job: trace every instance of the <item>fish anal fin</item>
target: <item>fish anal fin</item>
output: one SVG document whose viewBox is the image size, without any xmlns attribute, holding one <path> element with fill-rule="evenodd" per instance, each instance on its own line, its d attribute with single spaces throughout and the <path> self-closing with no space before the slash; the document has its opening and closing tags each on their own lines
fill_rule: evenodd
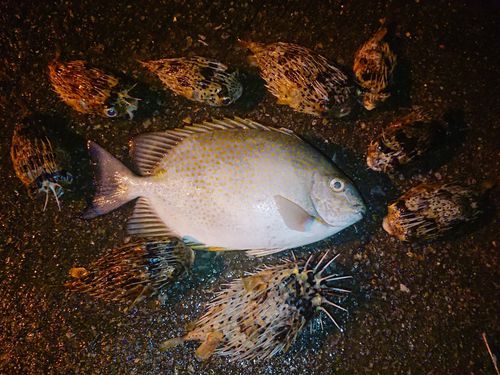
<svg viewBox="0 0 500 375">
<path fill-rule="evenodd" d="M 228 251 L 228 249 L 221 247 L 210 246 L 208 247 L 204 247 L 204 250 L 208 251 L 213 252 Z"/>
<path fill-rule="evenodd" d="M 146 198 L 141 197 L 137 200 L 134 211 L 127 223 L 127 232 L 132 235 L 149 238 L 153 237 L 158 238 L 165 238 L 178 237 L 175 233 L 169 229 L 159 217 Z"/>
<path fill-rule="evenodd" d="M 274 254 L 282 251 L 286 249 L 280 248 L 272 248 L 270 249 L 253 249 L 247 250 L 246 249 L 245 254 L 250 257 L 261 257 Z"/>
<path fill-rule="evenodd" d="M 299 205 L 280 195 L 275 195 L 274 199 L 280 214 L 287 227 L 291 229 L 296 231 L 305 232 L 310 231 L 312 225 L 316 220 L 316 218 L 312 216 Z"/>
<path fill-rule="evenodd" d="M 224 251 L 229 250 L 223 247 L 208 246 L 191 236 L 187 235 L 182 237 L 182 242 L 191 249 L 199 251 L 210 251 L 214 252 Z"/>
</svg>

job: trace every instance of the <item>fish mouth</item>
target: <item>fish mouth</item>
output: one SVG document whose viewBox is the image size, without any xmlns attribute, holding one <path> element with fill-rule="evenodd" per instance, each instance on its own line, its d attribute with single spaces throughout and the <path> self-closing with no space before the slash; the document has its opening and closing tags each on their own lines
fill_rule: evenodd
<svg viewBox="0 0 500 375">
<path fill-rule="evenodd" d="M 355 222 L 362 220 L 366 214 L 366 212 L 367 210 L 365 205 L 361 204 L 355 207 L 355 211 L 354 213 L 357 219 Z"/>
<path fill-rule="evenodd" d="M 366 214 L 367 210 L 366 206 L 364 205 L 366 204 L 360 203 L 355 205 L 355 208 L 357 208 L 357 212 L 361 214 L 363 217 Z"/>
<path fill-rule="evenodd" d="M 366 206 L 363 204 L 358 204 L 353 207 L 353 209 L 344 217 L 344 221 L 340 222 L 332 223 L 327 221 L 323 218 L 320 216 L 321 218 L 328 226 L 333 227 L 340 227 L 344 228 L 350 225 L 354 224 L 363 219 L 366 213 Z"/>
<path fill-rule="evenodd" d="M 363 203 L 356 203 L 355 205 L 354 203 L 353 209 L 352 209 L 355 215 L 359 216 L 359 220 L 363 218 L 365 215 L 367 211 L 366 205 Z"/>
</svg>

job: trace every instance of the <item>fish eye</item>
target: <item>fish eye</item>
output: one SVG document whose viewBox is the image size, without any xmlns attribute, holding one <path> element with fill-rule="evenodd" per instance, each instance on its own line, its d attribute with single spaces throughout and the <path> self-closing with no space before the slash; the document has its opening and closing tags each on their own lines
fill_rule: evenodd
<svg viewBox="0 0 500 375">
<path fill-rule="evenodd" d="M 343 192 L 345 189 L 345 185 L 343 181 L 337 178 L 335 178 L 330 181 L 330 188 L 335 192 Z"/>
<path fill-rule="evenodd" d="M 115 117 L 117 116 L 117 112 L 115 108 L 113 107 L 109 107 L 111 108 L 107 108 L 105 111 L 106 116 L 111 117 Z"/>
</svg>

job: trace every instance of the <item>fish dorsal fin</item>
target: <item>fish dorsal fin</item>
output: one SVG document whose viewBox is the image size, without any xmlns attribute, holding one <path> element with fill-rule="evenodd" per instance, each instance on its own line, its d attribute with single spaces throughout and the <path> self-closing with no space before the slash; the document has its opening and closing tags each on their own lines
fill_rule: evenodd
<svg viewBox="0 0 500 375">
<path fill-rule="evenodd" d="M 153 237 L 169 238 L 170 237 L 177 237 L 176 234 L 171 231 L 158 216 L 146 198 L 139 198 L 136 203 L 133 214 L 129 219 L 127 223 L 127 231 L 130 235 L 134 235 L 148 238 Z"/>
<path fill-rule="evenodd" d="M 292 136 L 296 135 L 291 130 L 284 128 L 275 128 L 266 126 L 252 120 L 237 117 L 233 118 L 224 118 L 186 126 L 187 127 L 168 130 L 161 132 L 146 133 L 137 137 L 130 142 L 130 153 L 138 168 L 141 175 L 146 176 L 153 174 L 154 170 L 161 160 L 169 151 L 185 139 L 194 134 L 205 133 L 221 130 L 234 130 L 257 129 L 268 131 L 275 131 Z"/>
</svg>

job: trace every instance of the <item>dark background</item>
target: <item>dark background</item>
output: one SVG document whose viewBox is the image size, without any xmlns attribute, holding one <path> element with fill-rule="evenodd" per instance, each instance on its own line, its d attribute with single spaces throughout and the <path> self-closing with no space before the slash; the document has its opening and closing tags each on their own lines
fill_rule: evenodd
<svg viewBox="0 0 500 375">
<path fill-rule="evenodd" d="M 419 181 L 456 180 L 478 187 L 483 180 L 497 181 L 498 173 L 499 108 L 498 92 L 499 2 L 427 1 L 308 1 L 284 2 L 232 1 L 20 1 L 2 0 L 0 7 L 0 169 L 0 371 L 4 373 L 111 373 L 280 374 L 381 373 L 430 374 L 495 373 L 481 335 L 485 332 L 492 347 L 499 349 L 498 228 L 492 214 L 478 225 L 467 227 L 447 239 L 429 244 L 407 245 L 389 237 L 380 227 L 386 204 Z M 346 329 L 342 335 L 328 322 L 325 331 L 303 335 L 288 353 L 264 362 L 232 363 L 218 357 L 201 364 L 195 360 L 193 344 L 161 354 L 157 348 L 162 340 L 182 334 L 185 324 L 195 319 L 221 283 L 265 263 L 270 265 L 289 253 L 256 261 L 236 253 L 215 255 L 200 253 L 191 275 L 154 300 L 125 312 L 118 306 L 67 293 L 63 286 L 71 266 L 86 266 L 106 248 L 118 246 L 127 238 L 123 227 L 133 205 L 89 222 L 79 218 L 91 193 L 90 173 L 83 146 L 84 139 L 93 139 L 127 162 L 127 142 L 133 135 L 224 115 L 242 115 L 266 124 L 291 128 L 332 158 L 354 181 L 371 209 L 365 221 L 326 241 L 295 253 L 302 256 L 313 250 L 332 248 L 343 253 L 339 260 L 341 270 L 354 276 L 354 293 L 346 302 L 350 315 L 335 314 Z M 377 29 L 379 20 L 384 17 L 393 22 L 402 73 L 397 94 L 391 103 L 369 113 L 360 110 L 347 119 L 324 121 L 277 105 L 275 99 L 265 92 L 236 42 L 238 37 L 263 42 L 286 41 L 304 45 L 345 66 L 351 66 L 355 50 Z M 413 106 L 419 106 L 437 113 L 451 109 L 464 119 L 458 140 L 431 163 L 393 180 L 368 170 L 364 162 L 367 144 L 391 121 Z M 52 125 L 67 132 L 65 139 L 71 146 L 76 185 L 63 199 L 62 213 L 51 200 L 48 211 L 42 212 L 43 200 L 30 200 L 13 171 L 9 154 L 13 126 L 28 112 L 46 115 Z M 78 114 L 59 100 L 48 82 L 47 66 L 58 50 L 63 59 L 83 58 L 95 65 L 123 73 L 140 82 L 145 98 L 143 109 L 133 120 L 110 120 Z M 240 69 L 245 74 L 247 92 L 236 105 L 222 109 L 209 108 L 172 95 L 140 67 L 136 60 L 193 55 L 210 56 Z M 491 207 L 498 207 L 498 187 L 490 192 Z"/>
</svg>

